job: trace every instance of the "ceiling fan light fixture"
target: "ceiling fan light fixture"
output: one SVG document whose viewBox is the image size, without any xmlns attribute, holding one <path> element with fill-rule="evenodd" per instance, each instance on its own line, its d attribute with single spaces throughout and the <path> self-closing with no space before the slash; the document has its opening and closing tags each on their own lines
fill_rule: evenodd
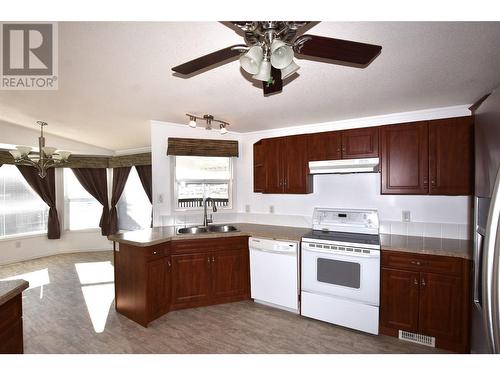
<svg viewBox="0 0 500 375">
<path fill-rule="evenodd" d="M 286 79 L 287 78 L 297 71 L 299 68 L 300 70 L 300 66 L 295 63 L 296 62 L 292 60 L 292 62 L 286 67 L 282 69 L 281 68 L 281 73 L 282 79 Z"/>
<path fill-rule="evenodd" d="M 270 79 L 271 75 L 271 64 L 269 60 L 264 60 L 262 62 L 258 73 L 251 77 L 257 80 L 266 82 Z"/>
<path fill-rule="evenodd" d="M 274 39 L 271 45 L 271 62 L 272 66 L 278 69 L 282 69 L 288 66 L 293 61 L 294 53 L 293 49 L 288 45 L 284 42 L 278 39 Z"/>
<path fill-rule="evenodd" d="M 258 73 L 260 68 L 261 63 L 263 58 L 263 51 L 262 47 L 258 46 L 253 46 L 244 54 L 240 58 L 240 64 L 243 69 L 248 73 L 254 75 Z"/>
</svg>

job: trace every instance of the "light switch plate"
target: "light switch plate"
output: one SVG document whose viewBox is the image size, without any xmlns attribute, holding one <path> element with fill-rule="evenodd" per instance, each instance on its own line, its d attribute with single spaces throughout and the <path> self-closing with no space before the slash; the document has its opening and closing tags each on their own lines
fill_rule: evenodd
<svg viewBox="0 0 500 375">
<path fill-rule="evenodd" d="M 250 212 L 250 205 L 246 204 L 248 205 L 245 205 L 245 212 L 248 213 Z"/>
<path fill-rule="evenodd" d="M 408 210 L 403 210 L 402 213 L 402 221 L 405 222 L 410 222 L 411 220 L 411 212 Z"/>
<path fill-rule="evenodd" d="M 269 208 L 269 213 L 273 214 L 274 212 L 274 205 L 270 205 Z"/>
</svg>

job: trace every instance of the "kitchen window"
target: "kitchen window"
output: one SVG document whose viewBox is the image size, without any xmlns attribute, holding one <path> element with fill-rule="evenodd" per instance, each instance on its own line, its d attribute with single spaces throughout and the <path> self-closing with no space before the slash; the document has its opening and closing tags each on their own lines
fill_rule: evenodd
<svg viewBox="0 0 500 375">
<path fill-rule="evenodd" d="M 22 235 L 40 233 L 46 233 L 47 229 L 48 207 L 32 188 L 28 184 L 15 165 L 4 165 L 0 167 L 0 238 L 18 235 Z"/>
<path fill-rule="evenodd" d="M 203 205 L 203 199 L 210 197 L 218 208 L 230 209 L 232 205 L 232 159 L 229 157 L 211 157 L 189 156 L 175 156 L 175 181 L 174 186 L 175 208 L 178 210 L 200 209 Z"/>
<path fill-rule="evenodd" d="M 74 230 L 91 229 L 95 229 L 99 228 L 99 223 L 102 213 L 102 205 L 84 189 L 70 168 L 64 168 L 64 207 L 65 229 Z"/>
<path fill-rule="evenodd" d="M 137 230 L 147 228 L 149 228 L 151 224 L 151 218 L 152 206 L 144 189 L 140 180 L 139 176 L 135 167 L 132 167 L 129 174 L 128 178 L 121 196 L 117 204 L 118 222 L 120 230 Z"/>
</svg>

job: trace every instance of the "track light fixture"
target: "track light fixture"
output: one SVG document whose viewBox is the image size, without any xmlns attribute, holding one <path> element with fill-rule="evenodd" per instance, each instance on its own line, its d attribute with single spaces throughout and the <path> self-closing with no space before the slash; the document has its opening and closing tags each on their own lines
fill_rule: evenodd
<svg viewBox="0 0 500 375">
<path fill-rule="evenodd" d="M 202 116 L 198 116 L 191 114 L 187 114 L 185 115 L 189 117 L 189 121 L 188 125 L 193 128 L 197 127 L 196 126 L 196 120 L 203 120 L 206 122 L 205 129 L 208 130 L 212 130 L 212 122 L 216 122 L 219 123 L 220 133 L 222 135 L 226 134 L 228 131 L 227 127 L 230 125 L 228 122 L 221 120 L 215 119 L 212 115 L 206 114 Z"/>
</svg>

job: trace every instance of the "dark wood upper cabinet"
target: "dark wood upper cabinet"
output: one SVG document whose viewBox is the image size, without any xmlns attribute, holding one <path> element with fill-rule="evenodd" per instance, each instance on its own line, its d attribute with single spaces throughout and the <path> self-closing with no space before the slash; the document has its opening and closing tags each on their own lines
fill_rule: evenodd
<svg viewBox="0 0 500 375">
<path fill-rule="evenodd" d="M 254 192 L 263 192 L 265 188 L 265 182 L 266 177 L 265 172 L 266 174 L 264 162 L 265 158 L 264 141 L 260 140 L 253 145 L 253 160 L 254 182 Z"/>
<path fill-rule="evenodd" d="M 340 131 L 330 131 L 332 132 L 327 132 L 308 134 L 307 138 L 308 146 L 308 157 L 309 161 L 337 160 L 342 158 L 342 154 L 341 150 L 342 142 L 342 136 Z"/>
<path fill-rule="evenodd" d="M 429 173 L 428 154 L 428 125 L 426 121 L 418 122 L 394 125 L 380 127 L 381 157 L 381 194 L 428 194 Z"/>
<path fill-rule="evenodd" d="M 420 285 L 420 279 L 419 272 L 415 272 L 382 268 L 381 275 L 380 324 L 385 327 L 389 327 L 398 330 L 403 330 L 417 333 L 418 327 L 419 285 Z"/>
<path fill-rule="evenodd" d="M 341 132 L 342 144 L 342 159 L 365 158 L 373 158 L 379 156 L 379 127 L 370 127 L 368 128 L 364 128 L 345 130 Z"/>
<path fill-rule="evenodd" d="M 435 195 L 472 195 L 474 191 L 474 137 L 473 118 L 469 116 L 465 117 L 453 118 L 429 121 L 429 158 L 430 178 L 429 193 Z"/>
<path fill-rule="evenodd" d="M 292 136 L 264 139 L 266 180 L 264 193 L 306 194 L 312 192 L 312 176 L 309 175 L 307 147 L 307 135 Z"/>
</svg>

